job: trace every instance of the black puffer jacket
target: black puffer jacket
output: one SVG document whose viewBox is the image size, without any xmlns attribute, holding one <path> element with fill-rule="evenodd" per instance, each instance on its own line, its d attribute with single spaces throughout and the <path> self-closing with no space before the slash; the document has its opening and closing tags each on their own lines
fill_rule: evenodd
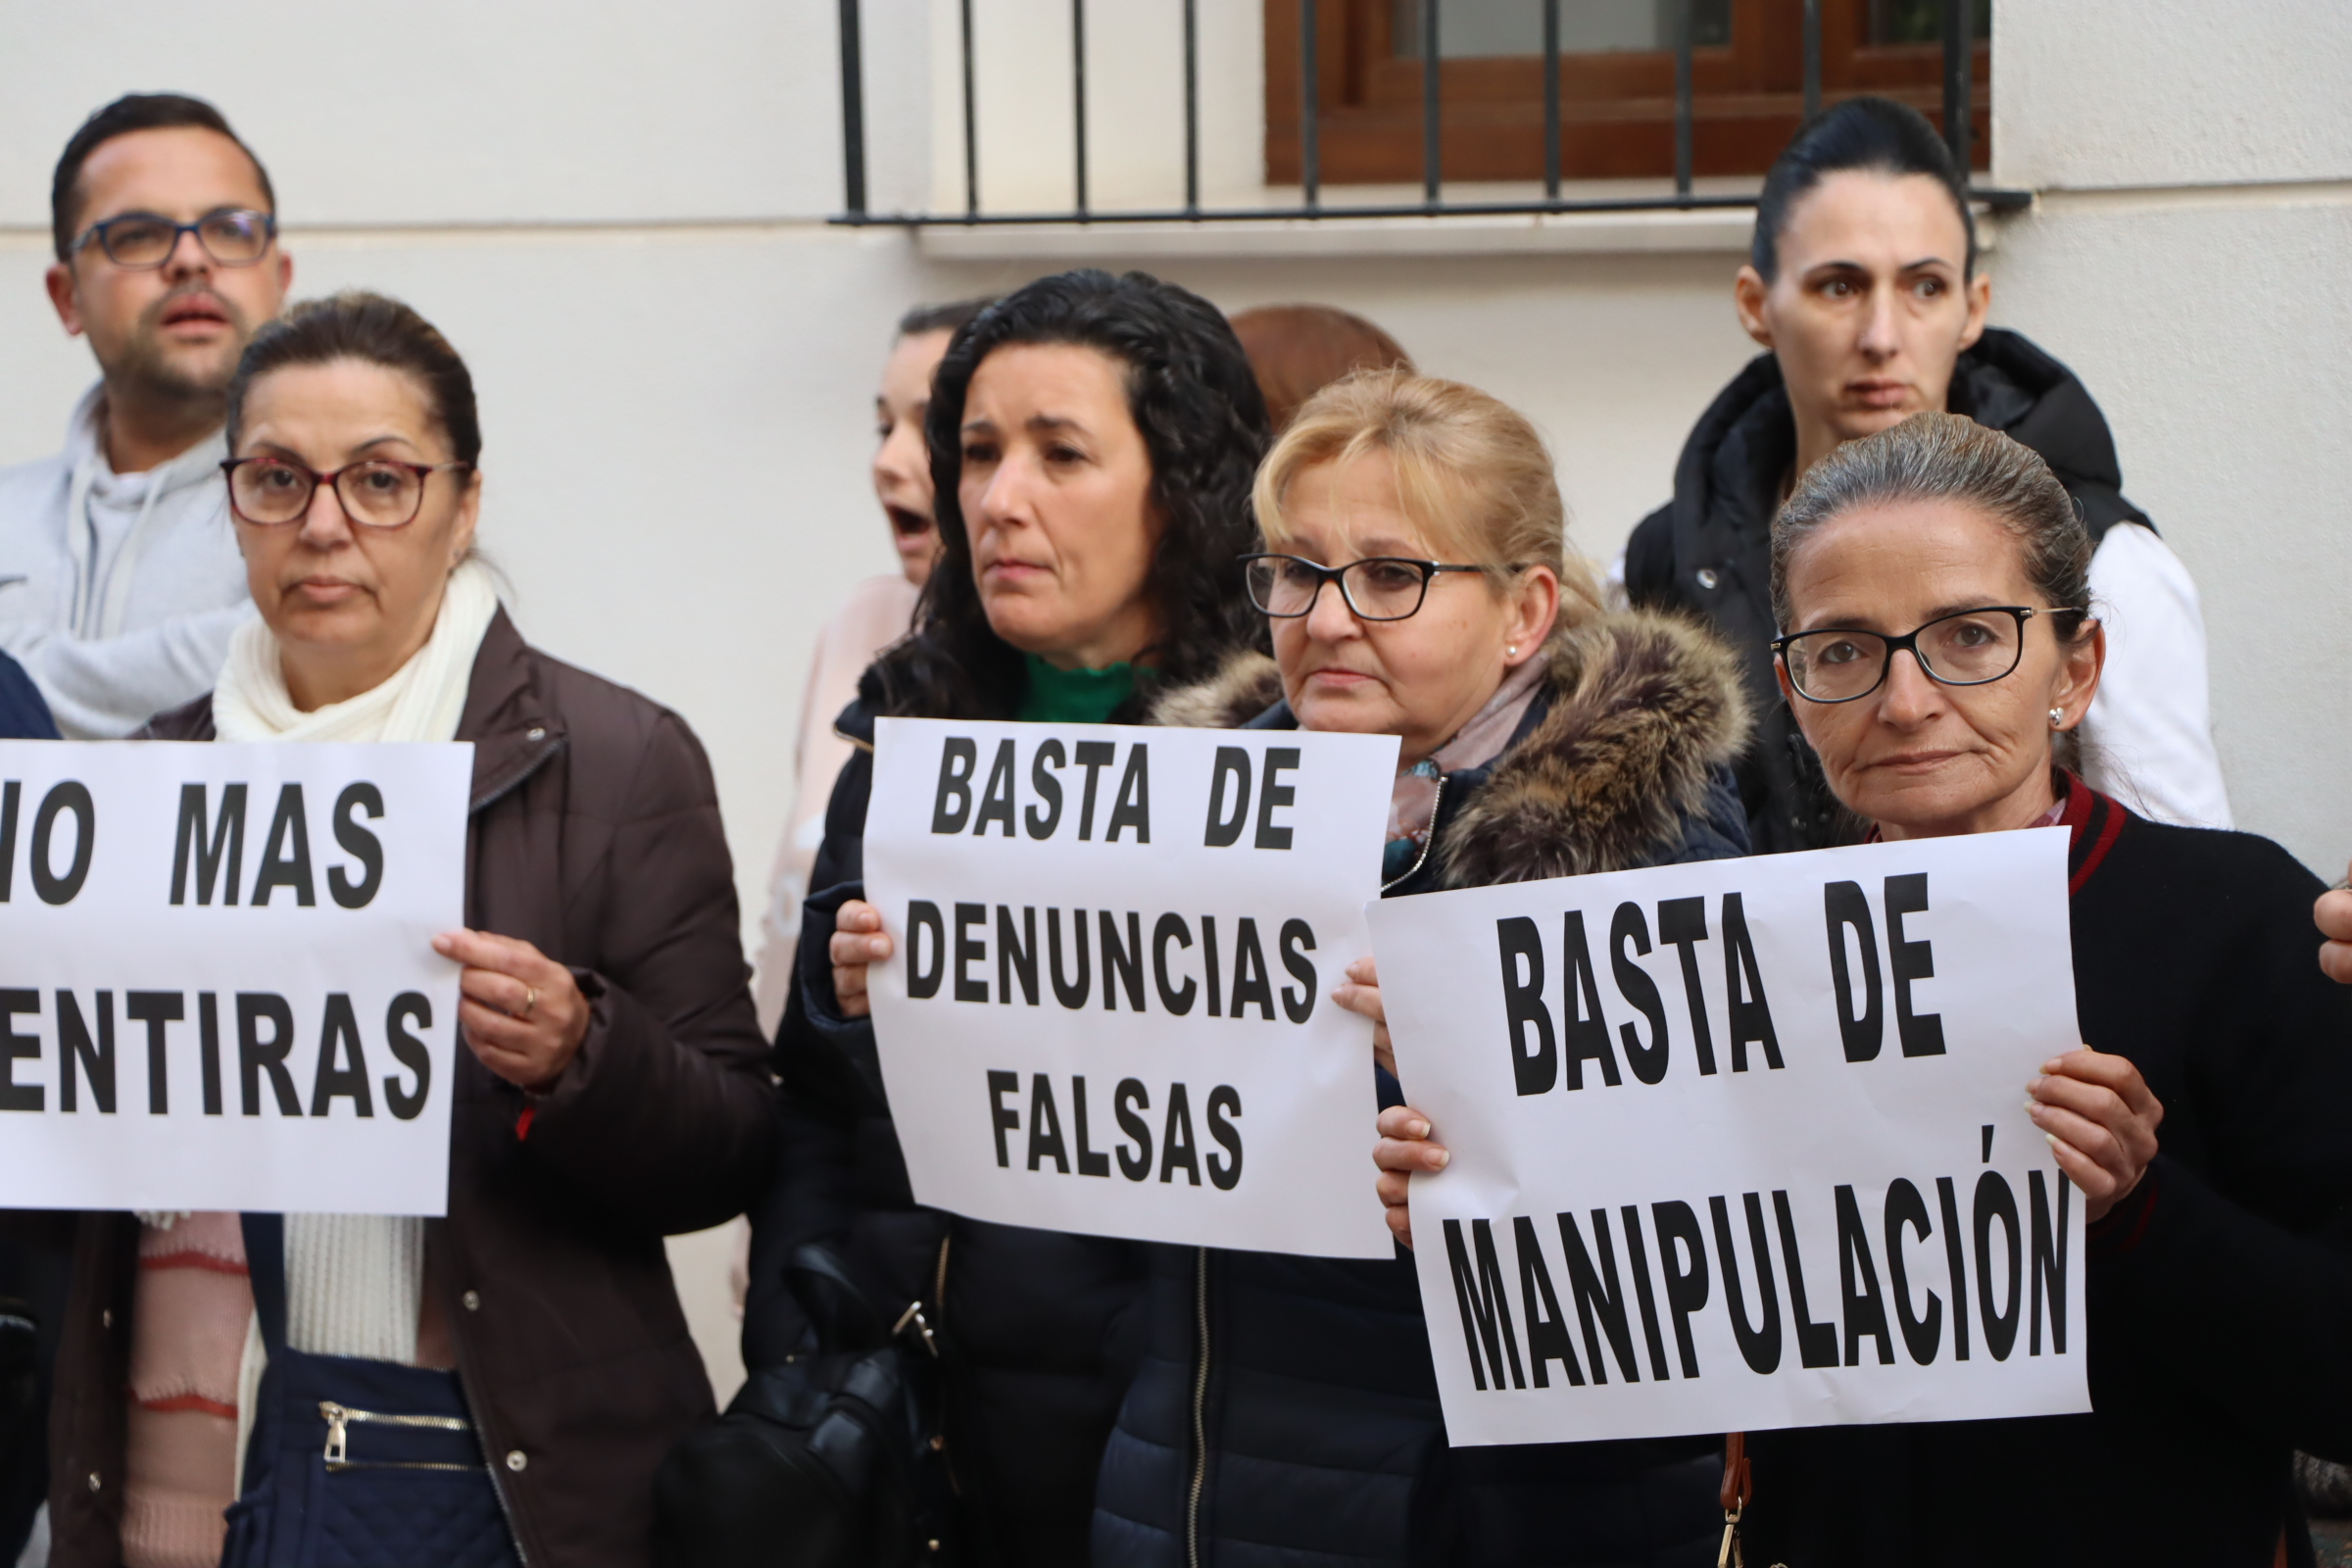
<svg viewBox="0 0 2352 1568">
<path fill-rule="evenodd" d="M 915 1204 L 881 1078 L 871 1020 L 839 1016 L 827 949 L 836 909 L 863 894 L 862 852 L 880 691 L 872 673 L 836 727 L 858 747 L 835 785 L 804 920 L 795 980 L 776 1046 L 786 1099 L 777 1178 L 755 1213 L 745 1349 L 749 1365 L 775 1365 L 798 1350 L 799 1316 L 784 1290 L 784 1261 L 804 1242 L 830 1244 L 887 1322 L 918 1301 L 943 1352 L 942 1438 L 961 1509 L 963 1560 L 1011 1568 L 1083 1568 L 1099 1460 L 1136 1360 L 1135 1307 L 1146 1267 L 1139 1244 L 970 1220 Z M 1141 702 L 1132 698 L 1111 721 L 1140 719 Z"/>
<path fill-rule="evenodd" d="M 1094 1562 L 1109 1568 L 1371 1568 L 1375 1565 L 1623 1565 L 1713 1561 L 1718 1440 L 1447 1450 L 1413 1265 L 1401 1249 L 1387 1262 L 1154 1246 L 1144 1358 L 1104 1458 L 1094 1532 Z M 1733 657 L 1695 627 L 1654 614 L 1618 615 L 1554 639 L 1550 675 L 1501 759 L 1445 776 L 1429 852 L 1386 896 L 1744 854 L 1744 822 L 1726 764 L 1745 736 L 1745 709 Z M 1255 655 L 1234 661 L 1219 680 L 1164 700 L 1153 715 L 1164 722 L 1222 727 L 1295 728 L 1269 661 Z M 1381 1074 L 1383 1104 L 1398 1102 L 1395 1080 Z"/>
<path fill-rule="evenodd" d="M 1758 720 L 1749 750 L 1734 764 L 1754 849 L 1759 854 L 1819 848 L 1840 840 L 1843 819 L 1775 683 L 1769 642 L 1777 633 L 1770 602 L 1770 526 L 1796 454 L 1795 424 L 1777 360 L 1769 353 L 1754 359 L 1712 403 L 1692 431 L 1678 463 L 1673 501 L 1641 522 L 1628 544 L 1625 566 L 1628 594 L 1636 606 L 1699 613 L 1739 652 Z M 2011 436 L 2042 457 L 2078 503 L 2095 543 L 2118 521 L 2153 526 L 2122 494 L 2119 463 L 2107 422 L 2084 387 L 2067 368 L 2018 333 L 1989 328 L 1956 365 L 1948 395 L 1948 409 Z"/>
</svg>

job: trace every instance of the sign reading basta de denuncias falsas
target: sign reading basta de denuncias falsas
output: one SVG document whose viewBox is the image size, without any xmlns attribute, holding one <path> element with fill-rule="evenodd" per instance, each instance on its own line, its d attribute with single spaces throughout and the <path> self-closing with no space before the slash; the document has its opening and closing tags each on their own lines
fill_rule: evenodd
<svg viewBox="0 0 2352 1568">
<path fill-rule="evenodd" d="M 470 746 L 0 742 L 0 1208 L 192 1209 L 441 1215 L 445 1209 L 459 966 L 431 951 L 432 937 L 461 925 Z"/>
<path fill-rule="evenodd" d="M 1368 1161 L 1376 1104 L 1369 1022 L 1330 1001 L 1348 963 L 1368 951 L 1362 908 L 1374 897 L 1397 741 L 1387 736 L 881 719 L 864 843 L 866 889 L 897 948 L 868 977 L 880 1069 L 916 1200 L 987 1221 L 1163 1242 L 1354 1257 L 1392 1256 Z"/>
<path fill-rule="evenodd" d="M 2043 829 L 1869 846 L 1486 888 L 1386 902 L 1370 911 L 1385 1002 L 1404 1091 L 1453 1155 L 1444 1172 L 1412 1179 L 1411 1208 L 1417 1266 L 1450 1441 L 1465 1445 L 1615 1439 L 1812 1425 L 2027 1416 L 2086 1411 L 2083 1205 L 2025 1110 L 2027 1086 L 2045 1060 L 2078 1046 L 2065 876 L 2066 831 Z"/>
</svg>

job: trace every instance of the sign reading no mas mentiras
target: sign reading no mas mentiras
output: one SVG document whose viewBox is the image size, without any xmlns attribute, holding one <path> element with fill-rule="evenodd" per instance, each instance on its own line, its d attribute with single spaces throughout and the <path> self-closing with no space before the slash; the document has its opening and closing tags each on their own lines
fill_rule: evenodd
<svg viewBox="0 0 2352 1568">
<path fill-rule="evenodd" d="M 438 1213 L 445 1213 L 458 965 L 431 952 L 432 937 L 461 925 L 470 747 L 0 742 L 0 1207 Z"/>
<path fill-rule="evenodd" d="M 917 1200 L 995 1222 L 1174 1243 L 1357 1257 L 1391 1256 L 1367 1161 L 1376 1107 L 1369 1023 L 1330 1002 L 1348 963 L 1368 951 L 1361 908 L 1374 896 L 1397 743 L 1393 737 L 888 719 L 880 721 L 865 842 L 866 889 L 897 948 L 869 978 L 881 1072 Z"/>
<path fill-rule="evenodd" d="M 2082 1207 L 2025 1110 L 2027 1084 L 2045 1060 L 2078 1045 L 2064 868 L 2067 833 L 2049 829 L 1786 855 L 1392 900 L 1370 913 L 1402 1084 L 1454 1155 L 1442 1175 L 1415 1178 L 1411 1198 L 1418 1273 L 1451 1442 L 1466 1445 L 1612 1439 L 1824 1424 L 2023 1416 L 2085 1411 Z"/>
</svg>

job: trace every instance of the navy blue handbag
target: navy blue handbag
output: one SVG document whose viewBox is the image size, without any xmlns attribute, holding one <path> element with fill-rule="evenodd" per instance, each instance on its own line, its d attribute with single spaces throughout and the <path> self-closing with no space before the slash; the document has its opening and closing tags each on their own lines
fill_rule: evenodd
<svg viewBox="0 0 2352 1568">
<path fill-rule="evenodd" d="M 259 1323 L 268 1353 L 239 1499 L 228 1509 L 223 1568 L 519 1568 L 519 1560 L 492 1474 L 486 1465 L 458 1374 L 374 1360 L 299 1352 L 288 1348 L 282 1215 L 245 1214 L 243 1230 Z"/>
</svg>

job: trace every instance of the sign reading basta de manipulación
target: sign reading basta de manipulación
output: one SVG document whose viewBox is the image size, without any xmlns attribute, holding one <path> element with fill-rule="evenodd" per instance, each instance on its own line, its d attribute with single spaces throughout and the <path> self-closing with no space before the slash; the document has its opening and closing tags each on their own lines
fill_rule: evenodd
<svg viewBox="0 0 2352 1568">
<path fill-rule="evenodd" d="M 460 967 L 431 951 L 432 937 L 461 926 L 470 746 L 0 742 L 0 1207 L 444 1214 Z"/>
<path fill-rule="evenodd" d="M 1453 1155 L 1446 1170 L 1411 1183 L 1416 1261 L 1450 1441 L 1466 1445 L 1615 1439 L 1846 1423 L 2011 1417 L 2086 1411 L 2083 1207 L 2025 1109 L 2027 1086 L 2044 1061 L 2078 1046 L 2065 876 L 2066 831 L 2051 828 L 1754 858 L 1389 900 L 1369 912 L 1403 1090 Z"/>
<path fill-rule="evenodd" d="M 876 1052 L 916 1200 L 989 1221 L 1153 1241 L 1361 1258 L 1393 1256 L 1368 1161 L 1377 1107 L 1369 1022 L 1330 1001 L 1348 963 L 1368 951 L 1362 907 L 1375 895 L 1397 743 L 1395 738 L 1288 732 L 881 719 L 865 837 L 865 887 L 897 948 L 869 972 Z"/>
</svg>

